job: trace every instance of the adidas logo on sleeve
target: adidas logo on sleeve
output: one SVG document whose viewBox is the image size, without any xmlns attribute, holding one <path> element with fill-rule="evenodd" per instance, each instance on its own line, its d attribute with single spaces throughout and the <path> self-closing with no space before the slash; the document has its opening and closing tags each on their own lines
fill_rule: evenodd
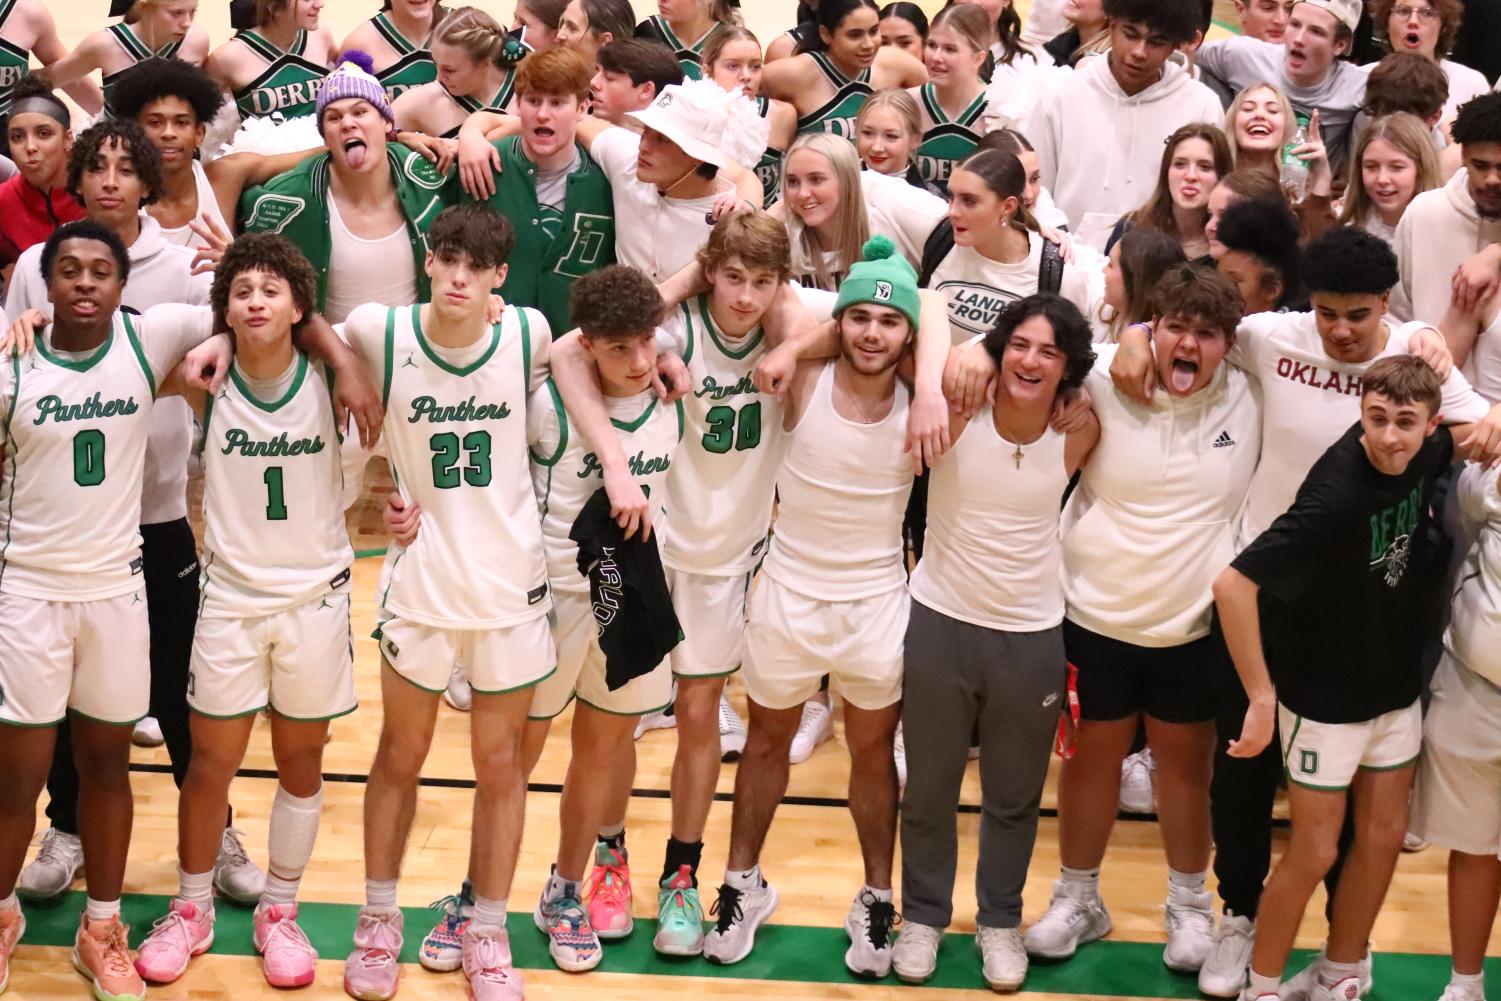
<svg viewBox="0 0 1501 1001">
<path fill-rule="evenodd" d="M 1212 447 L 1217 448 L 1231 447 L 1236 445 L 1237 443 L 1227 430 L 1222 430 L 1213 442 Z"/>
</svg>

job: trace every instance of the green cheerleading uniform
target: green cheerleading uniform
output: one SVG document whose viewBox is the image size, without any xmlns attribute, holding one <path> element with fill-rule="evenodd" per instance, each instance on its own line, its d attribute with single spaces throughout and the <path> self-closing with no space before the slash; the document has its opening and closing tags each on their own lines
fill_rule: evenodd
<svg viewBox="0 0 1501 1001">
<path fill-rule="evenodd" d="M 854 141 L 856 137 L 855 121 L 860 110 L 873 92 L 870 68 L 865 69 L 854 79 L 845 76 L 824 53 L 813 51 L 810 55 L 816 65 L 836 91 L 835 95 L 821 107 L 798 120 L 797 129 L 798 134 L 826 132 Z"/>
<path fill-rule="evenodd" d="M 933 126 L 926 131 L 916 153 L 914 161 L 923 180 L 946 192 L 949 176 L 957 164 L 973 152 L 981 139 L 983 126 L 981 120 L 988 107 L 986 92 L 982 90 L 957 117 L 950 119 L 940 104 L 933 84 L 927 83 L 920 88 L 919 95 L 921 103 Z"/>
<path fill-rule="evenodd" d="M 445 95 L 463 110 L 466 118 L 478 111 L 487 111 L 499 113 L 507 113 L 514 98 L 515 67 L 507 69 L 505 78 L 496 94 L 487 102 L 483 103 L 472 97 L 456 95 L 444 88 Z M 441 138 L 450 139 L 457 138 L 462 124 L 445 132 Z"/>
<path fill-rule="evenodd" d="M 768 146 L 756 166 L 755 171 L 762 185 L 765 194 L 763 207 L 770 208 L 780 197 L 781 178 L 785 151 Z M 756 97 L 757 113 L 763 118 L 769 117 L 770 101 L 765 97 Z"/>
<path fill-rule="evenodd" d="M 386 91 L 388 100 L 394 102 L 403 92 L 436 80 L 436 66 L 429 48 L 416 46 L 398 31 L 385 12 L 381 12 L 370 19 L 371 25 L 380 36 L 399 56 L 398 60 L 374 75 Z M 434 24 L 439 19 L 435 16 Z"/>
<path fill-rule="evenodd" d="M 235 105 L 242 118 L 265 117 L 278 113 L 285 119 L 315 114 L 317 97 L 330 70 L 328 66 L 320 65 L 305 57 L 308 33 L 299 30 L 288 50 L 280 49 L 252 29 L 247 29 L 234 36 L 268 63 L 266 69 L 251 82 L 233 92 Z"/>
<path fill-rule="evenodd" d="M 692 44 L 684 44 L 675 34 L 667 22 L 659 15 L 653 15 L 639 24 L 635 32 L 635 37 L 660 42 L 672 50 L 686 78 L 694 80 L 702 79 L 702 51 L 708 39 L 720 25 L 716 24 Z"/>
<path fill-rule="evenodd" d="M 29 52 L 12 42 L 0 37 L 0 118 L 7 116 L 12 102 L 12 91 L 16 84 L 29 73 Z M 18 0 L 0 0 L 0 29 L 6 23 L 13 12 Z"/>
<path fill-rule="evenodd" d="M 126 23 L 118 23 L 106 29 L 131 60 L 130 66 L 103 76 L 102 83 L 106 114 L 113 118 L 110 99 L 115 85 L 121 76 L 137 63 L 153 57 L 175 58 L 184 40 L 179 40 L 153 51 L 139 38 Z M 10 99 L 7 94 L 7 110 Z"/>
</svg>

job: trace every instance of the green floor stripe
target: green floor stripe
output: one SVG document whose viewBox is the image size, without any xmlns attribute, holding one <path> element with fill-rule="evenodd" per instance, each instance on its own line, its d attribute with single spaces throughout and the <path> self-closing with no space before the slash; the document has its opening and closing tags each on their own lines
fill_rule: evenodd
<svg viewBox="0 0 1501 1001">
<path fill-rule="evenodd" d="M 847 941 L 843 929 L 768 924 L 759 931 L 756 951 L 744 962 L 724 968 L 698 958 L 677 960 L 656 955 L 651 944 L 656 922 L 638 919 L 634 933 L 626 940 L 606 944 L 602 971 L 627 974 L 843 984 L 864 982 L 849 974 L 842 963 Z M 1170 973 L 1161 963 L 1161 944 L 1106 940 L 1082 947 L 1074 959 L 1064 963 L 1033 963 L 1026 984 L 1027 991 L 1119 997 L 1198 998 L 1195 979 Z M 1375 971 L 1377 985 L 1369 1001 L 1417 1001 L 1439 996 L 1451 970 L 1447 956 L 1377 952 Z M 307 902 L 301 904 L 301 924 L 323 959 L 340 959 L 348 953 L 358 908 L 354 905 Z M 46 907 L 27 906 L 26 945 L 71 946 L 85 894 L 74 892 Z M 938 972 L 927 987 L 973 989 L 985 987 L 971 935 L 948 934 L 941 948 Z M 218 909 L 215 941 L 211 954 L 253 956 L 251 911 L 223 903 Z M 533 925 L 530 913 L 512 913 L 508 922 L 515 965 L 520 969 L 553 969 L 544 937 Z M 163 895 L 127 895 L 123 902 L 124 920 L 132 926 L 131 942 L 136 946 L 169 902 Z M 406 941 L 402 960 L 416 964 L 421 940 L 439 912 L 421 908 L 405 908 Z M 1501 977 L 1501 959 L 1487 961 L 1487 974 Z M 1289 968 L 1296 969 L 1308 955 L 1301 952 Z"/>
<path fill-rule="evenodd" d="M 356 550 L 354 555 L 356 559 L 361 559 L 377 557 L 384 557 L 387 553 L 387 547 L 379 547 L 377 548 Z"/>
</svg>

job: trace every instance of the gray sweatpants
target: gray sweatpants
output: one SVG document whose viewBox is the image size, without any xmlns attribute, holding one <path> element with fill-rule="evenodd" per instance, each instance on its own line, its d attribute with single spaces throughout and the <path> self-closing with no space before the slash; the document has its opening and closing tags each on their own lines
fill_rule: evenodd
<svg viewBox="0 0 1501 1001">
<path fill-rule="evenodd" d="M 972 730 L 978 720 L 982 805 L 976 885 L 980 926 L 1005 928 L 1021 924 L 1022 892 L 1035 841 L 1040 801 L 1059 715 L 1065 706 L 1066 663 L 1061 626 L 1038 632 L 1008 632 L 984 628 L 949 617 L 913 601 L 906 639 L 902 713 L 908 778 L 901 807 L 902 909 L 905 920 L 944 929 L 950 923 L 957 858 L 957 809 Z"/>
</svg>

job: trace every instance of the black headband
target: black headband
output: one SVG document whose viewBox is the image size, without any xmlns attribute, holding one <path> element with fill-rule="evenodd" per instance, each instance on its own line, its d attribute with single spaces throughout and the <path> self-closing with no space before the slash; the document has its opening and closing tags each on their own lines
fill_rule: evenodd
<svg viewBox="0 0 1501 1001">
<path fill-rule="evenodd" d="M 230 0 L 230 24 L 233 29 L 238 31 L 254 28 L 256 23 L 255 12 L 255 0 Z"/>
<path fill-rule="evenodd" d="M 109 13 L 109 17 L 123 17 L 134 5 L 137 0 L 111 0 L 110 4 Z"/>
</svg>

